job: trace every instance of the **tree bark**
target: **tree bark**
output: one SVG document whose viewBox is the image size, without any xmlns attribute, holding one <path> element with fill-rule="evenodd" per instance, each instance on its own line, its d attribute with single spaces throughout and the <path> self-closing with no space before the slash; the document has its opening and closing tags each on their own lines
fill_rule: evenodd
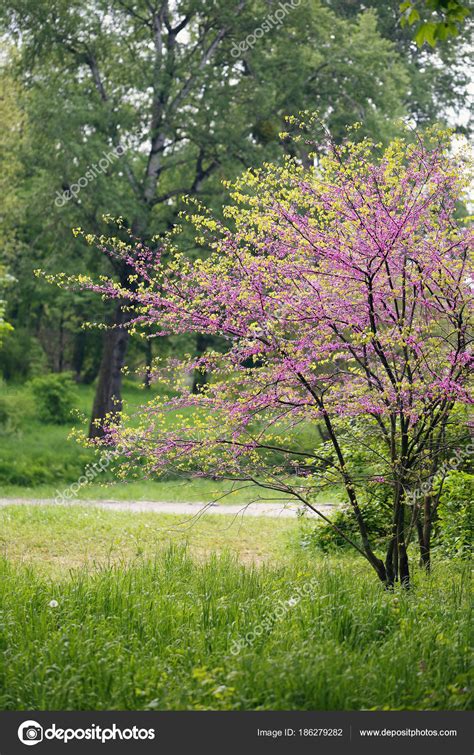
<svg viewBox="0 0 474 755">
<path fill-rule="evenodd" d="M 396 566 L 394 561 L 394 557 L 396 549 L 396 534 L 393 534 L 390 540 L 387 548 L 385 564 L 387 586 L 393 587 L 397 576 L 396 570 Z"/>
<path fill-rule="evenodd" d="M 420 566 L 424 567 L 427 571 L 430 571 L 431 565 L 431 544 L 432 522 L 432 515 L 431 500 L 430 496 L 426 496 L 424 500 L 423 515 L 423 525 L 420 521 L 419 533 L 420 555 Z"/>
<path fill-rule="evenodd" d="M 58 338 L 58 355 L 57 372 L 62 373 L 64 369 L 64 364 L 65 358 L 64 354 L 65 350 L 65 337 L 64 320 L 64 316 L 61 312 L 59 323 Z"/>
<path fill-rule="evenodd" d="M 122 410 L 122 369 L 125 363 L 125 358 L 129 337 L 129 331 L 124 327 L 130 316 L 123 311 L 121 302 L 116 307 L 111 325 L 104 333 L 102 356 L 96 392 L 89 429 L 89 439 L 103 437 L 104 433 L 103 422 L 107 415 L 113 415 Z"/>
<path fill-rule="evenodd" d="M 152 347 L 152 342 L 150 338 L 147 338 L 145 348 L 145 369 L 144 386 L 148 391 L 151 387 L 151 374 L 153 358 Z"/>
<path fill-rule="evenodd" d="M 85 357 L 86 341 L 86 334 L 84 330 L 81 330 L 74 334 L 74 339 L 72 365 L 74 370 L 75 382 L 80 383 L 82 379 L 82 374 Z"/>
<path fill-rule="evenodd" d="M 407 589 L 410 587 L 410 577 L 408 555 L 405 540 L 405 505 L 402 499 L 399 508 L 398 518 L 397 537 L 398 572 L 399 579 L 402 586 Z"/>
<path fill-rule="evenodd" d="M 387 577 L 387 583 L 391 588 L 398 579 L 403 586 L 408 588 L 410 584 L 409 562 L 405 537 L 405 506 L 404 499 L 403 484 L 399 481 L 394 494 L 392 528 L 391 537 L 387 548 L 385 566 Z"/>
<path fill-rule="evenodd" d="M 197 394 L 201 392 L 203 387 L 207 382 L 207 372 L 203 372 L 200 370 L 194 370 L 192 389 L 193 394 Z M 209 339 L 205 334 L 198 334 L 196 340 L 196 356 L 200 357 L 204 354 L 208 345 Z"/>
</svg>

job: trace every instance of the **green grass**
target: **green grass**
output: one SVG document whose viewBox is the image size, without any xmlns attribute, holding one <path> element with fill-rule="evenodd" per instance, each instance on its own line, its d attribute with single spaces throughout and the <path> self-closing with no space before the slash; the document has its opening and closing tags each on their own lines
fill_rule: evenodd
<svg viewBox="0 0 474 755">
<path fill-rule="evenodd" d="M 206 514 L 197 518 L 165 514 L 118 512 L 88 507 L 32 506 L 9 506 L 0 508 L 0 554 L 15 564 L 28 565 L 43 576 L 59 578 L 73 568 L 102 566 L 118 563 L 128 563 L 137 558 L 151 558 L 170 544 L 187 546 L 191 554 L 200 560 L 214 553 L 227 549 L 247 563 L 283 558 L 290 553 L 290 548 L 299 531 L 299 523 L 295 520 L 271 518 L 238 517 Z"/>
<path fill-rule="evenodd" d="M 228 528 L 227 517 L 209 517 L 185 535 L 173 535 L 173 519 L 149 514 L 130 515 L 86 509 L 11 507 L 2 512 L 3 556 L 0 561 L 0 709 L 405 709 L 465 709 L 469 707 L 469 584 L 467 570 L 455 565 L 439 564 L 431 576 L 415 572 L 413 589 L 408 593 L 384 591 L 364 562 L 355 556 L 322 557 L 284 548 L 298 522 L 271 520 L 247 521 L 248 531 Z M 311 583 L 313 592 L 290 607 L 286 602 Z M 265 557 L 260 565 L 245 563 L 248 548 Z M 217 543 L 230 551 L 211 554 Z M 274 609 L 284 604 L 286 608 L 278 618 Z"/>
<path fill-rule="evenodd" d="M 0 497 L 39 498 L 54 498 L 83 475 L 85 467 L 97 460 L 92 450 L 83 447 L 68 437 L 75 424 L 62 425 L 46 424 L 39 421 L 36 416 L 34 399 L 28 386 L 1 386 L 0 391 L 18 411 L 16 432 L 0 434 Z M 95 483 L 84 486 L 78 492 L 77 498 L 94 500 L 179 501 L 199 501 L 206 502 L 222 496 L 229 490 L 229 484 L 201 479 L 147 480 L 124 482 L 114 482 L 110 469 L 97 478 Z M 144 391 L 139 385 L 126 381 L 124 388 L 124 404 L 127 411 L 132 412 L 154 395 L 154 391 Z M 92 386 L 77 386 L 77 409 L 88 418 L 93 400 L 94 390 Z M 223 503 L 242 503 L 254 500 L 257 491 L 253 487 L 235 491 L 221 499 Z M 310 446 L 319 441 L 313 427 L 311 435 L 306 431 L 299 431 L 299 444 Z M 335 488 L 319 498 L 325 501 L 337 500 L 339 491 Z M 264 497 L 275 498 L 279 495 L 267 490 Z"/>
<path fill-rule="evenodd" d="M 80 427 L 72 416 L 70 424 L 59 425 L 42 423 L 37 417 L 34 398 L 29 387 L 25 386 L 0 386 L 1 396 L 5 396 L 15 413 L 14 431 L 0 433 L 0 479 L 1 493 L 5 495 L 22 495 L 21 491 L 40 489 L 48 492 L 48 496 L 54 495 L 56 487 L 78 480 L 87 465 L 96 459 L 93 451 L 83 447 L 69 437 L 72 427 Z M 90 414 L 94 391 L 92 386 L 77 386 L 77 410 L 87 418 Z M 134 409 L 149 396 L 137 386 L 127 385 L 125 396 L 127 407 Z M 109 475 L 103 475 L 104 481 L 109 479 Z"/>
</svg>

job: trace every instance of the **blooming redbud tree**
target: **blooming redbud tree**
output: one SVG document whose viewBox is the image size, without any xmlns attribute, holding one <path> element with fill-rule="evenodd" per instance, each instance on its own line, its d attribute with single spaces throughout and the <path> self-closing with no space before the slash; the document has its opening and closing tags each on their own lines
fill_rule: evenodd
<svg viewBox="0 0 474 755">
<path fill-rule="evenodd" d="M 435 514 L 436 500 L 412 494 L 423 480 L 434 477 L 447 452 L 453 417 L 461 434 L 472 358 L 469 349 L 469 320 L 472 310 L 469 250 L 473 239 L 466 223 L 458 222 L 455 214 L 467 186 L 462 158 L 452 156 L 446 136 L 434 130 L 425 136 L 396 141 L 384 149 L 368 140 L 326 145 L 325 155 L 311 171 L 290 159 L 282 166 L 247 171 L 233 186 L 224 224 L 192 204 L 188 217 L 206 254 L 193 261 L 178 252 L 178 233 L 170 234 L 157 252 L 138 244 L 98 242 L 109 254 L 122 254 L 130 266 L 133 291 L 109 280 L 79 282 L 107 297 L 119 298 L 135 312 L 130 327 L 154 337 L 190 333 L 220 336 L 227 348 L 191 358 L 156 365 L 154 379 L 171 382 L 175 392 L 167 398 L 154 398 L 142 408 L 138 420 L 119 423 L 112 417 L 105 441 L 125 449 L 123 466 L 148 474 L 177 473 L 226 480 L 280 492 L 283 499 L 293 499 L 323 516 L 314 499 L 326 485 L 342 484 L 360 536 L 353 539 L 342 533 L 369 563 L 387 587 L 397 579 L 407 587 L 410 577 L 408 542 L 418 532 L 423 547 L 423 533 Z M 391 496 L 382 513 L 386 521 L 386 543 L 378 553 L 364 511 L 364 492 L 368 484 L 384 486 Z M 191 393 L 184 376 L 196 368 L 212 376 L 197 395 Z"/>
</svg>

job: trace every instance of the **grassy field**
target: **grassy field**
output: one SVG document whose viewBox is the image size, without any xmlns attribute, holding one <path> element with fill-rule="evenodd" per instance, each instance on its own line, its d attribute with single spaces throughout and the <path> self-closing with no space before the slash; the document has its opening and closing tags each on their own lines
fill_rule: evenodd
<svg viewBox="0 0 474 755">
<path fill-rule="evenodd" d="M 8 386 L 2 385 L 0 391 L 18 410 L 14 432 L 0 433 L 0 497 L 37 498 L 54 498 L 81 477 L 86 466 L 97 460 L 93 452 L 69 437 L 72 427 L 79 428 L 79 424 L 58 425 L 41 423 L 36 416 L 34 399 L 27 386 Z M 115 483 L 111 472 L 107 471 L 78 491 L 77 498 L 94 500 L 179 501 L 211 501 L 224 495 L 229 489 L 229 484 L 216 481 L 185 478 L 159 481 L 147 480 Z M 125 409 L 131 413 L 154 395 L 152 391 L 145 391 L 137 384 L 126 382 L 124 390 Z M 93 386 L 77 386 L 77 408 L 87 419 L 93 400 Z M 255 499 L 255 488 L 234 491 L 222 498 L 222 503 L 244 503 Z M 303 433 L 299 442 L 313 447 L 320 440 L 313 428 L 312 434 Z M 326 501 L 336 501 L 339 491 L 335 489 L 321 497 Z M 265 496 L 271 499 L 279 494 L 266 491 Z"/>
<path fill-rule="evenodd" d="M 214 553 L 229 550 L 249 564 L 275 558 L 281 559 L 289 556 L 293 541 L 297 538 L 299 526 L 296 520 L 259 517 L 257 523 L 253 517 L 213 516 L 207 514 L 197 519 L 166 514 L 148 513 L 112 512 L 89 507 L 27 506 L 9 506 L 0 508 L 0 554 L 13 563 L 28 566 L 47 577 L 59 578 L 70 569 L 81 567 L 93 568 L 116 564 L 125 565 L 138 558 L 152 558 L 170 544 L 186 546 L 190 554 L 200 560 Z"/>
<path fill-rule="evenodd" d="M 258 493 L 255 488 L 232 491 L 227 483 L 198 479 L 185 478 L 169 481 L 154 482 L 149 480 L 138 482 L 105 482 L 101 484 L 89 484 L 79 489 L 76 499 L 83 500 L 145 501 L 190 502 L 208 502 L 219 499 L 219 503 L 245 503 L 255 500 Z M 34 498 L 43 499 L 54 498 L 65 490 L 69 483 L 60 480 L 56 483 L 31 486 L 5 485 L 0 485 L 0 497 L 15 498 Z M 279 496 L 275 491 L 266 491 L 264 500 L 273 500 Z M 329 496 L 325 496 L 324 500 L 330 502 L 335 498 L 334 492 Z"/>
<path fill-rule="evenodd" d="M 0 709 L 369 709 L 373 708 L 460 709 L 468 708 L 469 614 L 469 584 L 467 572 L 457 565 L 439 565 L 431 577 L 416 573 L 412 592 L 385 593 L 363 561 L 347 554 L 336 557 L 311 555 L 298 548 L 296 520 L 249 520 L 240 525 L 209 516 L 183 533 L 176 517 L 147 514 L 131 514 L 84 509 L 10 507 L 0 511 L 3 555 L 0 561 L 0 643 L 3 657 L 0 673 Z"/>
<path fill-rule="evenodd" d="M 204 515 L 197 519 L 152 513 L 113 512 L 87 506 L 7 506 L 0 509 L 0 709 L 368 709 L 372 708 L 463 709 L 469 707 L 469 582 L 466 567 L 439 562 L 431 576 L 415 573 L 412 591 L 385 593 L 364 561 L 348 552 L 329 556 L 301 546 L 309 525 L 298 520 Z M 82 475 L 85 465 L 94 461 L 92 452 L 67 439 L 72 427 L 40 424 L 28 387 L 4 389 L 19 410 L 17 425 L 0 435 L 0 497 L 53 498 Z M 192 480 L 144 481 L 116 484 L 108 471 L 94 484 L 80 488 L 77 498 L 129 500 L 208 501 L 222 495 L 225 486 L 212 481 Z M 147 399 L 147 393 L 129 384 L 124 394 L 129 410 Z M 92 388 L 79 387 L 78 408 L 87 414 L 92 400 Z M 252 501 L 256 493 L 245 489 L 223 499 L 231 503 Z M 338 490 L 333 489 L 323 500 L 338 500 Z M 317 437 L 300 437 L 302 443 L 317 443 Z"/>
</svg>

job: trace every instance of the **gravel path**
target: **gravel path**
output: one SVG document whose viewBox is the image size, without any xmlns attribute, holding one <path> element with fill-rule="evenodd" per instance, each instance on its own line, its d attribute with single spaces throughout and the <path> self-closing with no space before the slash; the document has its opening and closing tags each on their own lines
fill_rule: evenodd
<svg viewBox="0 0 474 755">
<path fill-rule="evenodd" d="M 293 502 L 238 504 L 211 504 L 203 502 L 182 502 L 130 501 L 98 500 L 76 500 L 60 505 L 97 507 L 106 510 L 141 512 L 152 512 L 170 514 L 181 514 L 194 516 L 204 513 L 230 515 L 263 516 L 276 518 L 281 517 L 296 517 L 299 506 Z M 0 506 L 15 505 L 58 505 L 51 499 L 0 498 Z M 315 505 L 325 516 L 334 509 L 336 504 L 330 503 L 322 503 Z M 317 516 L 312 511 L 308 510 L 308 515 Z"/>
</svg>

